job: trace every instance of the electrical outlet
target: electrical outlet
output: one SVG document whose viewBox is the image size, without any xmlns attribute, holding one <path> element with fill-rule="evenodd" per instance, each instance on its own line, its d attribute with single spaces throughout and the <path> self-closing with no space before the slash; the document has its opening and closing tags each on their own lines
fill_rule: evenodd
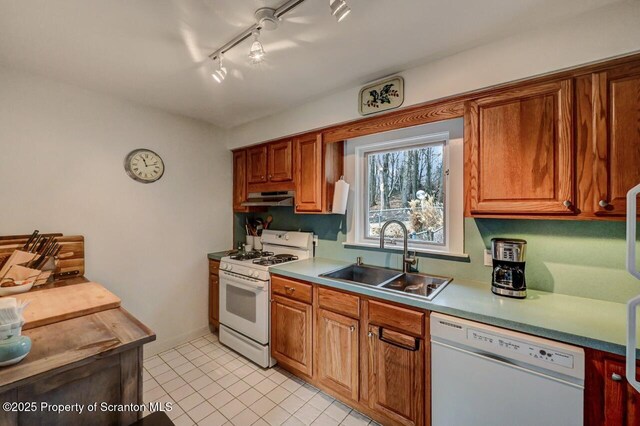
<svg viewBox="0 0 640 426">
<path fill-rule="evenodd" d="M 484 252 L 484 266 L 489 266 L 489 267 L 493 266 L 493 263 L 491 251 L 490 249 L 485 249 Z"/>
</svg>

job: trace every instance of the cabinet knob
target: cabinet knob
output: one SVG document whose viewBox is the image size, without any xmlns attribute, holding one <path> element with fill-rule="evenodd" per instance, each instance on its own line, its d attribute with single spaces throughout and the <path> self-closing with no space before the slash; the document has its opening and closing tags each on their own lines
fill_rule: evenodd
<svg viewBox="0 0 640 426">
<path fill-rule="evenodd" d="M 614 381 L 618 382 L 622 381 L 623 377 L 620 374 L 614 373 L 611 375 L 611 379 Z"/>
<path fill-rule="evenodd" d="M 265 176 L 261 176 L 261 179 L 264 180 L 265 178 Z"/>
<path fill-rule="evenodd" d="M 284 287 L 287 294 L 293 294 L 295 292 L 295 288 L 287 286 Z"/>
<path fill-rule="evenodd" d="M 600 200 L 599 203 L 598 203 L 601 208 L 605 208 L 609 206 L 609 204 L 606 200 L 602 199 L 604 200 Z"/>
<path fill-rule="evenodd" d="M 374 337 L 374 333 L 370 331 L 368 333 L 368 337 Z"/>
<path fill-rule="evenodd" d="M 271 179 L 272 177 L 271 173 L 270 175 L 269 173 L 268 178 Z"/>
<path fill-rule="evenodd" d="M 567 208 L 571 208 L 572 204 L 573 203 L 569 200 L 565 200 L 563 203 L 563 205 Z"/>
<path fill-rule="evenodd" d="M 355 330 L 355 326 L 351 325 L 349 329 L 350 329 L 350 332 L 354 332 Z"/>
</svg>

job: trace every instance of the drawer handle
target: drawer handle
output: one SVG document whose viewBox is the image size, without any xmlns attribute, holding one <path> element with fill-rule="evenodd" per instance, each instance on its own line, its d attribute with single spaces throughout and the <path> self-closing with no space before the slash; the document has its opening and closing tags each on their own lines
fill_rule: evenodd
<svg viewBox="0 0 640 426">
<path fill-rule="evenodd" d="M 291 295 L 292 294 L 295 292 L 295 288 L 287 286 L 285 286 L 285 291 L 286 293 Z"/>
<path fill-rule="evenodd" d="M 403 345 L 392 340 L 388 339 L 383 336 L 383 330 L 382 326 L 379 330 L 378 336 L 379 340 L 397 347 L 403 349 L 411 351 L 418 351 L 419 349 L 419 339 L 417 338 L 413 338 L 415 339 L 415 343 L 413 347 Z"/>
<path fill-rule="evenodd" d="M 614 381 L 618 382 L 622 381 L 623 377 L 620 374 L 614 373 L 611 375 L 611 379 Z"/>
</svg>

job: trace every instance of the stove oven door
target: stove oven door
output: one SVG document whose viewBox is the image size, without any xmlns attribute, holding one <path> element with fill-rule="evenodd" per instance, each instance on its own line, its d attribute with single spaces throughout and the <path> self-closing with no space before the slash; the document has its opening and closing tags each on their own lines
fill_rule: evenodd
<svg viewBox="0 0 640 426">
<path fill-rule="evenodd" d="M 220 270 L 220 322 L 230 328 L 263 345 L 267 345 L 269 341 L 269 320 L 268 316 L 269 308 L 269 282 L 248 277 Z"/>
</svg>

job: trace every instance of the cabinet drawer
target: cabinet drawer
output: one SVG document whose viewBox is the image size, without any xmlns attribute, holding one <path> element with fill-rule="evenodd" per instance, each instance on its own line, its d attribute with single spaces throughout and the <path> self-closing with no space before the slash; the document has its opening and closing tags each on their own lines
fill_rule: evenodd
<svg viewBox="0 0 640 426">
<path fill-rule="evenodd" d="M 376 325 L 393 328 L 412 335 L 422 337 L 424 334 L 424 313 L 419 312 L 407 309 L 384 303 L 369 300 L 368 304 L 369 318 L 369 322 Z"/>
<path fill-rule="evenodd" d="M 214 274 L 217 275 L 219 274 L 220 262 L 215 260 L 209 260 L 209 268 L 210 274 Z"/>
<path fill-rule="evenodd" d="M 318 302 L 320 307 L 327 310 L 339 313 L 356 318 L 358 318 L 360 313 L 359 304 L 359 297 L 325 288 L 318 287 Z"/>
<path fill-rule="evenodd" d="M 312 303 L 312 285 L 310 284 L 301 282 L 278 276 L 272 276 L 271 279 L 272 293 L 280 295 L 307 303 Z"/>
</svg>

